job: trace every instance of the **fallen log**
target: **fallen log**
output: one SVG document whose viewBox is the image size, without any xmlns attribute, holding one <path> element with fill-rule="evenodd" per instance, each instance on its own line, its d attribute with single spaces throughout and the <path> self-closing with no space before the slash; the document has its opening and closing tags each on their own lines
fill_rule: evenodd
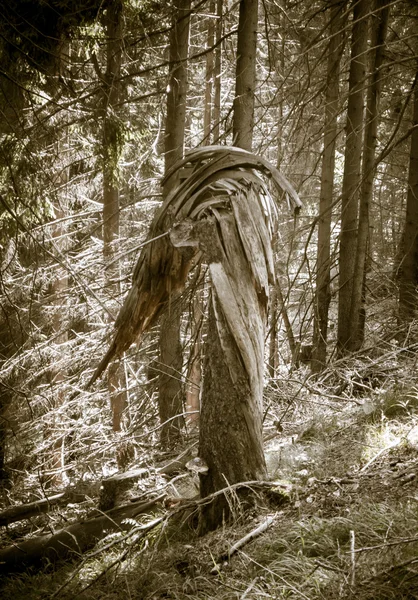
<svg viewBox="0 0 418 600">
<path fill-rule="evenodd" d="M 122 495 L 135 484 L 138 480 L 146 478 L 150 475 L 150 470 L 146 468 L 139 468 L 116 474 L 102 480 L 99 497 L 99 509 L 103 511 L 108 511 L 117 505 L 120 500 Z M 193 444 L 179 455 L 152 472 L 159 475 L 171 475 L 185 468 L 186 463 L 192 458 L 196 456 L 196 452 L 194 448 L 197 444 Z"/>
<path fill-rule="evenodd" d="M 82 503 L 87 497 L 83 494 L 78 494 L 74 492 L 65 491 L 50 497 L 25 504 L 10 507 L 1 512 L 0 513 L 0 526 L 5 526 L 21 520 L 30 518 L 49 511 L 52 506 L 73 503 Z"/>
<path fill-rule="evenodd" d="M 52 534 L 46 534 L 0 550 L 0 575 L 7 575 L 12 573 L 21 572 L 33 567 L 43 568 L 50 564 L 55 565 L 61 561 L 73 559 L 80 556 L 87 550 L 91 548 L 101 539 L 111 532 L 131 529 L 132 524 L 121 523 L 126 519 L 134 519 L 137 515 L 147 511 L 163 500 L 165 495 L 161 495 L 153 499 L 119 507 L 93 518 L 73 524 Z"/>
</svg>

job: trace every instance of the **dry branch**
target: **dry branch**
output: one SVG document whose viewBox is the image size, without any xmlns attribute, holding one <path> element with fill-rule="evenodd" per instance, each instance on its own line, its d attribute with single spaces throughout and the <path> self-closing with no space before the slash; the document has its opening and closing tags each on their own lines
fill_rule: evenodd
<svg viewBox="0 0 418 600">
<path fill-rule="evenodd" d="M 122 522 L 127 519 L 131 519 L 151 509 L 164 498 L 163 494 L 154 499 L 116 508 L 100 516 L 83 521 L 75 523 L 55 533 L 43 535 L 0 550 L 0 576 L 15 572 L 21 572 L 32 567 L 43 567 L 49 564 L 78 557 L 93 546 L 110 532 L 126 530 L 133 526 Z"/>
<path fill-rule="evenodd" d="M 59 494 L 33 502 L 8 508 L 0 513 L 0 526 L 5 526 L 24 519 L 28 519 L 42 513 L 49 512 L 52 506 L 73 503 L 82 503 L 86 498 L 84 494 L 79 494 L 66 491 Z"/>
<path fill-rule="evenodd" d="M 268 517 L 258 526 L 238 541 L 226 552 L 219 557 L 214 567 L 211 571 L 212 574 L 216 574 L 222 567 L 227 565 L 229 560 L 238 550 L 258 536 L 265 532 L 272 523 L 274 522 L 278 515 L 276 513 L 275 515 Z"/>
</svg>

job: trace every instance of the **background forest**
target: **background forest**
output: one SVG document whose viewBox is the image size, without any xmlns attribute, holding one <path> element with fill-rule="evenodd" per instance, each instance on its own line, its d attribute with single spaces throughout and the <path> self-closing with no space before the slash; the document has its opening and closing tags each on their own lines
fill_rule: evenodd
<svg viewBox="0 0 418 600">
<path fill-rule="evenodd" d="M 0 27 L 0 503 L 1 545 L 6 548 L 91 516 L 98 499 L 101 512 L 130 501 L 160 501 L 162 490 L 170 496 L 164 505 L 152 506 L 151 521 L 125 514 L 132 535 L 115 533 L 79 564 L 4 582 L 7 598 L 77 597 L 94 598 L 120 597 L 122 580 L 126 598 L 418 598 L 416 490 L 418 378 L 416 374 L 418 255 L 418 6 L 414 0 L 240 0 L 89 0 L 3 0 Z M 200 397 L 210 330 L 210 281 L 204 264 L 191 271 L 182 298 L 174 294 L 167 310 L 99 379 L 91 381 L 112 340 L 114 323 L 133 279 L 139 254 L 147 245 L 149 227 L 171 188 L 164 176 L 187 151 L 210 145 L 241 147 L 267 160 L 291 182 L 304 206 L 294 215 L 284 194 L 272 193 L 280 209 L 272 237 L 276 282 L 271 286 L 265 342 L 263 433 L 269 485 L 248 521 L 234 493 L 228 503 L 236 524 L 198 538 L 184 524 L 182 500 L 199 494 L 192 463 L 197 451 Z M 220 573 L 213 566 L 225 562 L 225 540 L 237 540 L 273 512 L 271 530 Z M 118 501 L 108 499 L 103 480 L 134 470 L 133 490 L 118 489 Z M 23 523 L 6 511 L 38 500 L 46 503 Z"/>
</svg>

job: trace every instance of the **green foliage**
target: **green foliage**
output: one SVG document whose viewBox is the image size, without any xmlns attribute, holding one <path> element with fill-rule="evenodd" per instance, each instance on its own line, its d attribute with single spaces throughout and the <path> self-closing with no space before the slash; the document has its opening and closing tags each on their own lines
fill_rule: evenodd
<svg viewBox="0 0 418 600">
<path fill-rule="evenodd" d="M 52 0 L 48 2 L 41 0 L 2 0 L 2 19 L 0 28 L 5 51 L 11 58 L 11 62 L 17 61 L 25 62 L 37 70 L 52 70 L 59 62 L 59 50 L 63 40 L 70 38 L 77 27 L 95 21 L 104 3 L 94 0 L 87 3 L 83 0 Z"/>
<path fill-rule="evenodd" d="M 104 119 L 103 124 L 103 141 L 99 147 L 99 151 L 103 164 L 103 168 L 112 184 L 116 186 L 122 183 L 121 178 L 121 170 L 120 163 L 129 133 L 129 129 L 121 119 L 111 114 L 107 114 Z"/>
</svg>

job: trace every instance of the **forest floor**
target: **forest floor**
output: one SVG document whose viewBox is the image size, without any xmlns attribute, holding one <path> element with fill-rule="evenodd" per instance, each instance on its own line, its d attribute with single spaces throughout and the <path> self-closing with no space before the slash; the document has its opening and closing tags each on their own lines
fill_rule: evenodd
<svg viewBox="0 0 418 600">
<path fill-rule="evenodd" d="M 315 382 L 303 368 L 286 377 L 269 382 L 266 392 L 265 447 L 270 480 L 269 493 L 260 492 L 258 505 L 249 512 L 244 511 L 231 491 L 235 521 L 199 538 L 195 531 L 171 517 L 176 511 L 162 504 L 153 514 L 142 515 L 138 523 L 143 526 L 159 517 L 165 517 L 145 535 L 112 534 L 82 560 L 66 564 L 59 568 L 29 573 L 4 579 L 0 593 L 3 598 L 32 600 L 54 598 L 158 600 L 163 599 L 250 599 L 274 598 L 324 600 L 352 598 L 358 600 L 409 599 L 418 598 L 418 376 L 415 357 L 407 357 L 379 364 L 354 360 L 327 372 Z M 270 517 L 272 522 L 267 529 L 227 558 L 229 548 Z M 1 536 L 2 545 L 8 544 L 9 531 Z M 287 490 L 286 497 L 273 492 L 278 489 Z M 178 473 L 171 489 L 183 479 Z M 58 513 L 68 519 L 62 507 Z"/>
</svg>

